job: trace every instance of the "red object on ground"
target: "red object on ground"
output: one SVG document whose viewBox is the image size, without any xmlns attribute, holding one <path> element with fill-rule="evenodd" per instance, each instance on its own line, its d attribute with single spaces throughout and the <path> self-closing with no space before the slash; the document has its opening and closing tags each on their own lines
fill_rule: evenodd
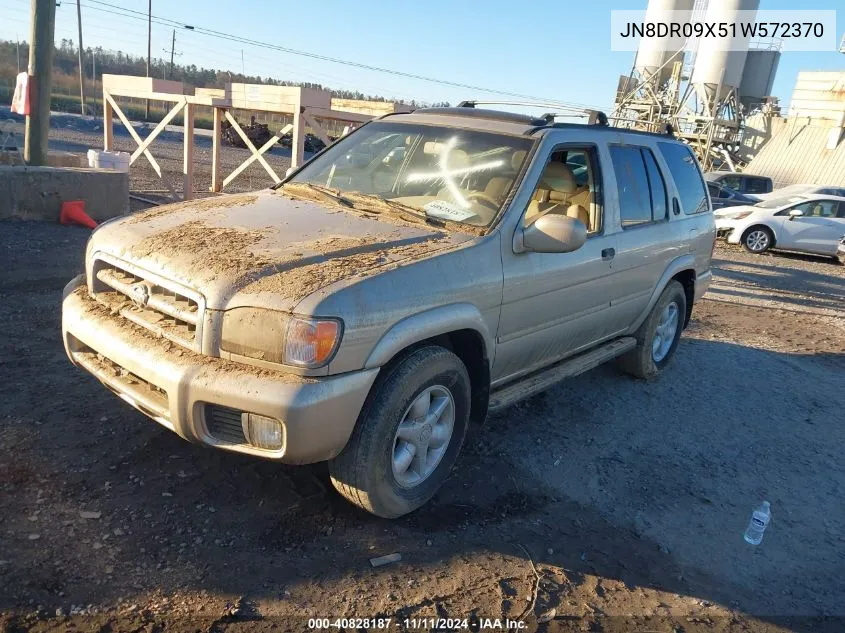
<svg viewBox="0 0 845 633">
<path fill-rule="evenodd" d="M 59 221 L 63 224 L 78 224 L 93 229 L 97 227 L 97 223 L 85 212 L 85 201 L 81 200 L 62 202 Z"/>
</svg>

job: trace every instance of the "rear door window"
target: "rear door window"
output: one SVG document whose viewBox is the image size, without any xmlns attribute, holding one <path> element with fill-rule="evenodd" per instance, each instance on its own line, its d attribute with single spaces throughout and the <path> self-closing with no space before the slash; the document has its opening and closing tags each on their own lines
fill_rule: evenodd
<svg viewBox="0 0 845 633">
<path fill-rule="evenodd" d="M 616 179 L 622 226 L 626 228 L 665 219 L 667 215 L 667 199 L 665 183 L 651 151 L 647 148 L 632 146 L 611 146 L 610 151 Z"/>
<path fill-rule="evenodd" d="M 709 207 L 703 178 L 696 158 L 689 147 L 680 143 L 658 142 L 658 146 L 668 166 L 678 191 L 680 206 L 685 214 L 695 214 L 709 211 Z"/>
<path fill-rule="evenodd" d="M 645 163 L 648 174 L 652 208 L 652 219 L 655 221 L 666 219 L 668 216 L 667 194 L 665 184 L 659 168 L 651 151 L 646 148 L 642 148 L 641 152 Z"/>
<path fill-rule="evenodd" d="M 720 179 L 720 183 L 724 186 L 729 188 L 735 191 L 742 191 L 742 184 L 741 179 L 737 176 L 726 176 Z"/>
<path fill-rule="evenodd" d="M 771 187 L 770 182 L 767 178 L 747 177 L 746 180 L 746 185 L 745 192 L 754 194 L 771 192 Z"/>
</svg>

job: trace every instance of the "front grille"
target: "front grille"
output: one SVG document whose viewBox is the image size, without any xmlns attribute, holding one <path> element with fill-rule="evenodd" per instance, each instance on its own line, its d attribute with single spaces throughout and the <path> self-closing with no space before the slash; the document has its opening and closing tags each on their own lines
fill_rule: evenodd
<svg viewBox="0 0 845 633">
<path fill-rule="evenodd" d="M 210 435 L 220 442 L 230 444 L 248 444 L 243 431 L 242 420 L 242 412 L 238 410 L 216 405 L 209 404 L 205 406 L 205 421 L 206 427 Z"/>
<path fill-rule="evenodd" d="M 171 283 L 125 265 L 99 257 L 94 263 L 94 298 L 116 313 L 138 325 L 168 339 L 194 350 L 199 350 L 198 331 L 202 316 L 202 297 Z"/>
</svg>

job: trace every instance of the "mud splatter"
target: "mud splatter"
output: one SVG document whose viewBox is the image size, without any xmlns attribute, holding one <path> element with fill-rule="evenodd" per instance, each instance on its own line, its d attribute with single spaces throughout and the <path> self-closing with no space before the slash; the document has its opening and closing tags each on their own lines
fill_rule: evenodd
<svg viewBox="0 0 845 633">
<path fill-rule="evenodd" d="M 130 224 L 141 223 L 154 219 L 167 216 L 173 213 L 185 210 L 194 211 L 198 214 L 213 210 L 252 205 L 257 201 L 258 196 L 253 194 L 215 196 L 201 199 L 185 201 L 156 207 L 133 215 L 126 223 Z"/>
</svg>

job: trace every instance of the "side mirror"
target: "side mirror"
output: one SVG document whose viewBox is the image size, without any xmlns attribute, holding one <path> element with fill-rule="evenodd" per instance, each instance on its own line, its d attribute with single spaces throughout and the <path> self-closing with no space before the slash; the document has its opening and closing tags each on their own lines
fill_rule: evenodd
<svg viewBox="0 0 845 633">
<path fill-rule="evenodd" d="M 803 217 L 804 216 L 804 212 L 802 210 L 798 209 L 792 209 L 789 213 L 790 220 L 793 220 L 799 217 Z"/>
<path fill-rule="evenodd" d="M 522 250 L 534 252 L 553 253 L 565 253 L 577 250 L 586 242 L 587 230 L 583 222 L 575 218 L 554 214 L 548 214 L 539 218 L 533 223 L 522 230 Z"/>
</svg>

